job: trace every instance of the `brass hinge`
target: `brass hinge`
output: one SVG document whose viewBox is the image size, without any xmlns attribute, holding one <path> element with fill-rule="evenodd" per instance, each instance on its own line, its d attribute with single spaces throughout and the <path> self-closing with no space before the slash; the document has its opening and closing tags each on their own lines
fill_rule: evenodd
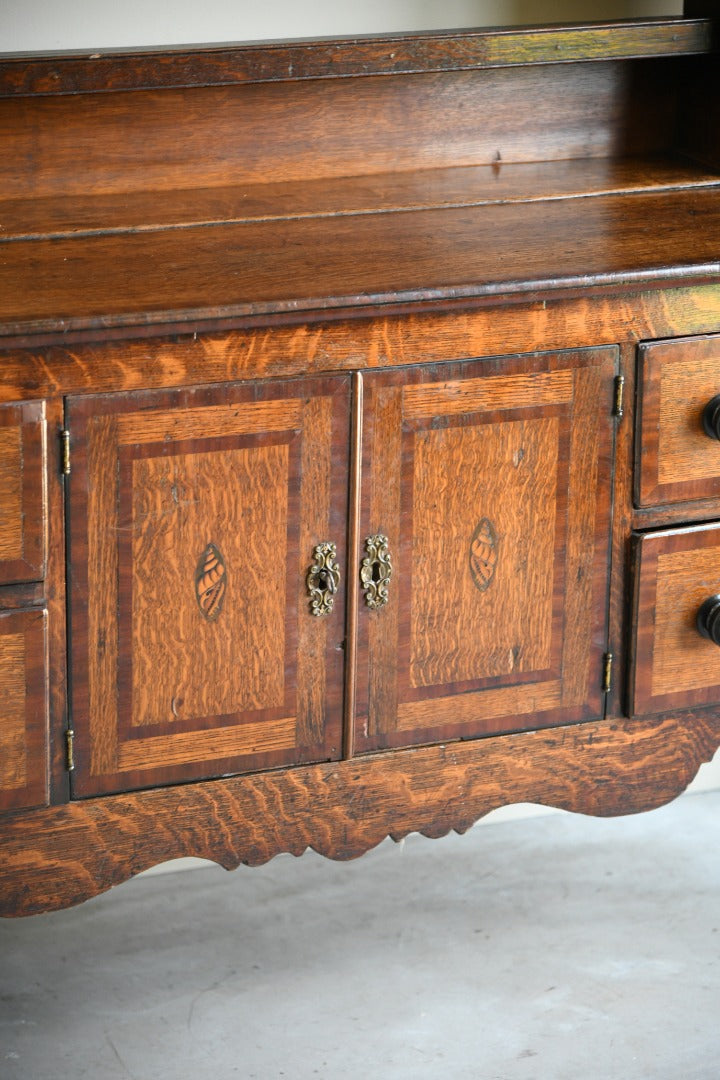
<svg viewBox="0 0 720 1080">
<path fill-rule="evenodd" d="M 604 655 L 603 674 L 603 693 L 607 694 L 611 691 L 612 683 L 613 654 L 609 652 Z"/>
<path fill-rule="evenodd" d="M 60 433 L 61 445 L 61 470 L 63 475 L 67 476 L 71 474 L 70 451 L 70 431 L 64 428 Z"/>
<path fill-rule="evenodd" d="M 75 734 L 73 728 L 68 728 L 65 733 L 66 743 L 66 767 L 68 772 L 72 772 L 75 768 L 74 753 L 74 740 Z"/>
<path fill-rule="evenodd" d="M 623 404 L 625 377 L 622 375 L 617 375 L 614 381 L 614 396 L 613 415 L 619 419 L 623 417 Z"/>
</svg>

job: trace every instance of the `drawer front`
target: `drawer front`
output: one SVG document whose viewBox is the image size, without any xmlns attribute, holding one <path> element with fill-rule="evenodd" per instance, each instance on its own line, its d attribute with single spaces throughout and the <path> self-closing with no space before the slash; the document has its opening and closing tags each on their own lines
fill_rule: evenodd
<svg viewBox="0 0 720 1080">
<path fill-rule="evenodd" d="M 640 348 L 640 403 L 638 435 L 636 505 L 644 507 L 701 499 L 720 497 L 720 409 L 717 410 L 717 433 L 710 434 L 704 423 L 706 408 L 720 392 L 720 335 L 648 344 Z M 707 415 L 710 421 L 714 410 L 710 408 Z"/>
<path fill-rule="evenodd" d="M 5 584 L 41 580 L 45 573 L 46 526 L 45 489 L 45 429 L 44 402 L 32 402 L 16 405 L 0 407 L 0 583 Z"/>
<path fill-rule="evenodd" d="M 34 609 L 0 614 L 0 809 L 26 808 L 46 804 L 48 800 L 48 760 L 47 745 L 48 721 L 46 643 L 46 611 Z"/>
<path fill-rule="evenodd" d="M 720 702 L 720 647 L 700 633 L 697 623 L 698 613 L 707 599 L 720 593 L 720 523 L 648 534 L 636 537 L 635 586 L 635 643 L 632 679 L 632 711 L 639 715 Z"/>
</svg>

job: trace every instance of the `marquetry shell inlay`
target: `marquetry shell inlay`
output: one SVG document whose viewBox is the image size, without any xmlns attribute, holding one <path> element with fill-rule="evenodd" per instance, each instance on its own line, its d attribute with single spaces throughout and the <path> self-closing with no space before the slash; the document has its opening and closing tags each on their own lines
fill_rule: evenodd
<svg viewBox="0 0 720 1080">
<path fill-rule="evenodd" d="M 471 537 L 469 562 L 473 583 L 482 593 L 489 588 L 494 578 L 498 557 L 498 537 L 492 522 L 485 517 L 480 520 Z"/>
<path fill-rule="evenodd" d="M 203 552 L 198 562 L 195 574 L 195 589 L 198 606 L 204 618 L 211 622 L 216 621 L 222 610 L 227 584 L 227 573 L 223 557 L 218 549 L 213 543 L 209 543 Z"/>
</svg>

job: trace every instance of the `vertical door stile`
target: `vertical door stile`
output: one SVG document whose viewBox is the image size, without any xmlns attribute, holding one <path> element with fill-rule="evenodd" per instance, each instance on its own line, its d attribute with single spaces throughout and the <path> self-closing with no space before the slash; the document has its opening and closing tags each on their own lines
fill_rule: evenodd
<svg viewBox="0 0 720 1080">
<path fill-rule="evenodd" d="M 358 573 L 360 533 L 360 510 L 362 466 L 363 396 L 364 387 L 362 372 L 354 372 L 353 377 L 349 487 L 346 592 L 347 610 L 345 659 L 346 663 L 343 756 L 347 758 L 352 756 L 355 738 L 355 696 L 357 676 Z"/>
</svg>

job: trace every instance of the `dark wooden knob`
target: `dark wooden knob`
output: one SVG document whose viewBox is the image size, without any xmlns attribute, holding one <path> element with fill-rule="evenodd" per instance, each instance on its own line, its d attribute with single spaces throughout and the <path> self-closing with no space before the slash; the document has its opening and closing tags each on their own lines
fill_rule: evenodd
<svg viewBox="0 0 720 1080">
<path fill-rule="evenodd" d="M 702 636 L 712 641 L 720 647 L 720 595 L 715 595 L 706 599 L 700 608 L 697 614 L 697 628 Z"/>
<path fill-rule="evenodd" d="M 707 435 L 713 439 L 720 440 L 720 394 L 718 394 L 707 403 L 703 411 L 703 426 Z"/>
</svg>

